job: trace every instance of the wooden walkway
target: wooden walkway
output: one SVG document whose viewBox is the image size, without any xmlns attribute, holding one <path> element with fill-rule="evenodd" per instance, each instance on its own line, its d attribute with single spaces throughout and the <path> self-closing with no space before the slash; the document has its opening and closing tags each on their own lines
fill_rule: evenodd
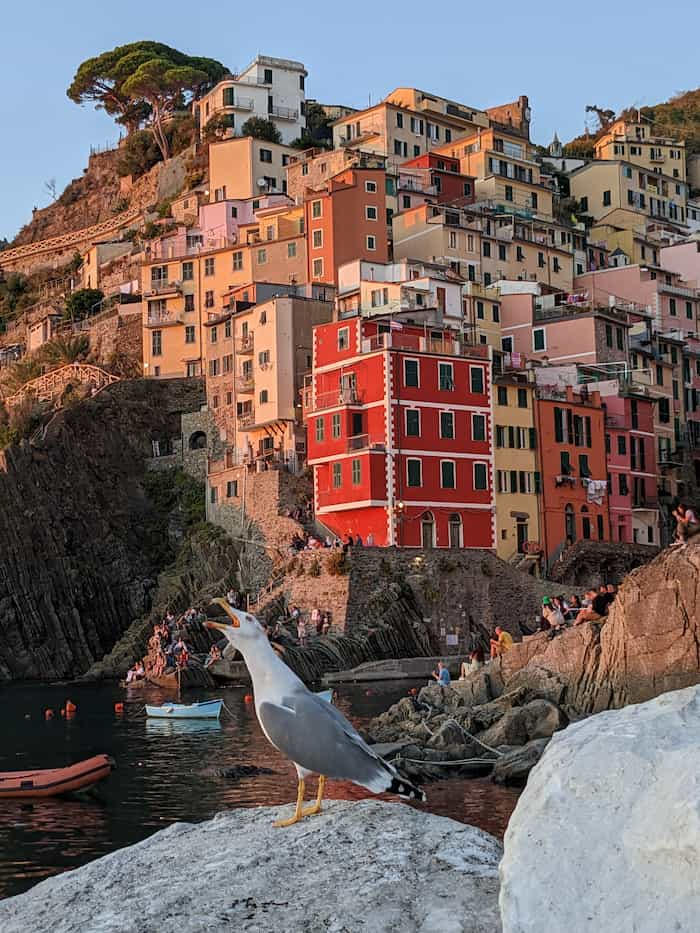
<svg viewBox="0 0 700 933">
<path fill-rule="evenodd" d="M 45 401 L 54 402 L 59 399 L 68 386 L 78 384 L 91 387 L 93 396 L 107 386 L 119 381 L 119 377 L 107 372 L 99 367 L 85 363 L 72 363 L 50 371 L 25 384 L 20 390 L 5 399 L 6 405 L 11 406 L 19 404 L 28 397 L 32 397 L 38 401 Z"/>
</svg>

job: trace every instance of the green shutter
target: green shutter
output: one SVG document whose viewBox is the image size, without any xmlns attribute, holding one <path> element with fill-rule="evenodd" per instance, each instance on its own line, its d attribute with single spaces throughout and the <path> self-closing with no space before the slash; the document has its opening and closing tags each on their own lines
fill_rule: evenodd
<svg viewBox="0 0 700 933">
<path fill-rule="evenodd" d="M 536 431 L 534 427 L 530 427 L 528 430 L 529 434 L 529 449 L 533 450 L 536 449 Z"/>
</svg>

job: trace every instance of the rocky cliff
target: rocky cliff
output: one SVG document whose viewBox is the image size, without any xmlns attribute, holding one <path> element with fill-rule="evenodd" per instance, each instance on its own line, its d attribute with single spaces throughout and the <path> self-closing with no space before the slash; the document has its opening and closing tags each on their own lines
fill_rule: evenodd
<svg viewBox="0 0 700 933">
<path fill-rule="evenodd" d="M 180 412 L 197 410 L 203 401 L 203 386 L 197 381 L 138 381 L 119 383 L 93 398 L 60 412 L 50 424 L 43 438 L 0 453 L 0 618 L 3 636 L 0 642 L 0 679 L 61 678 L 80 674 L 109 651 L 128 626 L 150 606 L 164 551 L 157 546 L 158 518 L 154 504 L 144 492 L 145 461 L 152 453 L 151 441 L 180 435 Z"/>
<path fill-rule="evenodd" d="M 604 625 L 592 623 L 574 627 L 553 638 L 544 632 L 526 638 L 492 666 L 492 676 L 508 687 L 517 675 L 519 682 L 543 680 L 557 685 L 558 700 L 573 714 L 585 714 L 649 699 L 670 690 L 674 690 L 700 682 L 700 543 L 692 543 L 685 548 L 665 550 L 650 563 L 635 570 L 626 577 Z"/>
</svg>

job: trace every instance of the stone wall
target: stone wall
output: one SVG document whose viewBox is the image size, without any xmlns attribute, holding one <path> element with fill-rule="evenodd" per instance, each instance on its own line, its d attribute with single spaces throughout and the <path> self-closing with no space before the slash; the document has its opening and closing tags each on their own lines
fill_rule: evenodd
<svg viewBox="0 0 700 933">
<path fill-rule="evenodd" d="M 595 541 L 580 541 L 564 551 L 561 557 L 550 569 L 549 579 L 563 586 L 570 586 L 578 589 L 608 583 L 619 584 L 632 570 L 649 562 L 659 553 L 659 549 L 652 545 L 601 542 Z"/>
<path fill-rule="evenodd" d="M 155 439 L 158 446 L 153 448 L 153 455 L 147 463 L 148 470 L 166 470 L 174 468 L 180 468 L 190 475 L 202 482 L 206 482 L 208 458 L 217 453 L 220 442 L 217 427 L 210 411 L 204 407 L 195 411 L 183 412 L 180 417 L 179 436 L 161 437 Z M 202 384 L 202 380 L 196 379 L 191 381 Z"/>
<path fill-rule="evenodd" d="M 97 365 L 107 366 L 113 354 L 117 353 L 126 355 L 132 360 L 139 373 L 143 373 L 143 354 L 142 315 L 140 302 L 135 304 L 120 306 L 119 310 L 112 314 L 91 324 L 89 329 L 90 351 Z"/>
</svg>

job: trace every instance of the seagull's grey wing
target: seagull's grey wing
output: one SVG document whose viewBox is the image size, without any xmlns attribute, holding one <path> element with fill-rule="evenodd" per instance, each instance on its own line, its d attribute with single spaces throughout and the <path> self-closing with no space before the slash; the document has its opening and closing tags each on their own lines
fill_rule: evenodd
<svg viewBox="0 0 700 933">
<path fill-rule="evenodd" d="M 377 793 L 392 789 L 392 785 L 399 776 L 395 769 L 371 751 L 352 726 L 338 710 L 323 700 L 307 692 L 283 698 L 283 706 L 265 702 L 260 704 L 258 714 L 264 731 L 273 745 L 306 770 L 332 778 L 353 781 Z"/>
</svg>

